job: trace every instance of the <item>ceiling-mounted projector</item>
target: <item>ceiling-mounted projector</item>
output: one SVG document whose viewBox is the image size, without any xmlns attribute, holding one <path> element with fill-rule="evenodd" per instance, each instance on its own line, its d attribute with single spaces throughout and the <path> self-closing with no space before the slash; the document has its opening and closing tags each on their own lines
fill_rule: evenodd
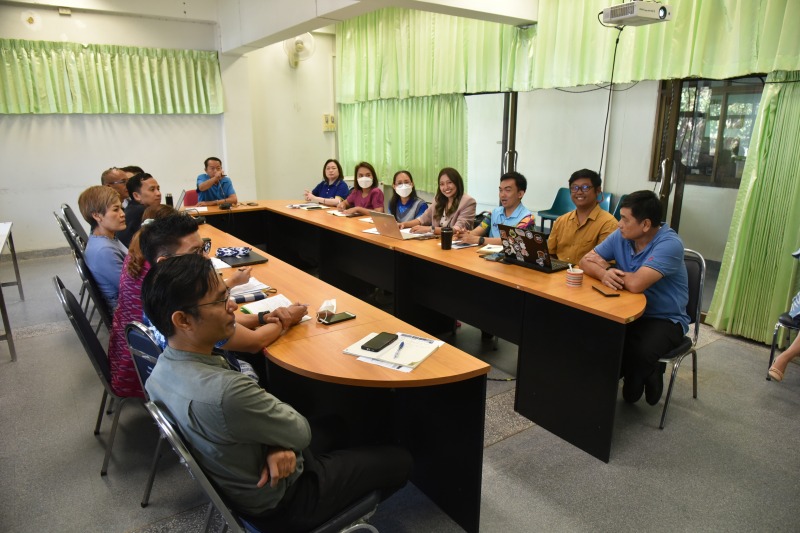
<svg viewBox="0 0 800 533">
<path fill-rule="evenodd" d="M 603 23 L 615 26 L 638 26 L 671 20 L 672 13 L 670 7 L 660 3 L 639 0 L 625 3 L 603 9 Z"/>
</svg>

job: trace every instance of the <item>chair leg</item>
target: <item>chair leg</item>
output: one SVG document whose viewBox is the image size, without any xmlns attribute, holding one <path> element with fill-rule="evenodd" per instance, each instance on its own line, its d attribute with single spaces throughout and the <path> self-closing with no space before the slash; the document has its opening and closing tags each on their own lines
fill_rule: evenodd
<svg viewBox="0 0 800 533">
<path fill-rule="evenodd" d="M 212 502 L 209 502 L 207 512 L 206 510 L 206 515 L 204 533 L 208 533 L 210 528 L 213 515 L 214 506 Z"/>
<path fill-rule="evenodd" d="M 119 419 L 125 399 L 124 398 L 120 400 L 115 412 L 111 431 L 109 437 L 103 464 L 101 471 L 101 476 L 105 476 L 107 472 L 108 464 L 109 463 L 116 432 L 117 430 Z"/>
<path fill-rule="evenodd" d="M 697 399 L 697 354 L 696 350 L 692 350 L 693 375 L 693 399 Z"/>
<path fill-rule="evenodd" d="M 775 353 L 777 345 L 777 338 L 778 332 L 781 327 L 780 322 L 776 322 L 773 334 L 772 344 L 771 349 L 770 356 L 768 364 L 768 371 L 772 365 L 774 361 Z M 771 382 L 771 377 L 769 376 L 769 372 L 767 372 L 766 380 Z"/>
<path fill-rule="evenodd" d="M 113 413 L 115 408 L 115 401 L 113 397 L 109 400 L 106 412 L 109 415 Z"/>
<path fill-rule="evenodd" d="M 660 422 L 659 429 L 663 430 L 667 411 L 671 397 L 674 385 L 675 380 L 682 358 L 677 358 L 674 364 L 668 388 L 667 394 L 665 398 L 664 406 Z"/>
<path fill-rule="evenodd" d="M 98 435 L 100 428 L 102 420 L 103 412 L 104 411 L 108 394 L 106 390 L 104 389 L 102 398 L 94 432 L 95 435 Z"/>
<path fill-rule="evenodd" d="M 165 439 L 163 434 L 159 433 L 159 439 L 156 446 L 151 468 L 151 471 L 146 486 L 141 505 L 142 508 L 146 507 L 149 502 L 149 498 L 156 473 L 159 460 L 161 455 L 162 445 Z"/>
</svg>

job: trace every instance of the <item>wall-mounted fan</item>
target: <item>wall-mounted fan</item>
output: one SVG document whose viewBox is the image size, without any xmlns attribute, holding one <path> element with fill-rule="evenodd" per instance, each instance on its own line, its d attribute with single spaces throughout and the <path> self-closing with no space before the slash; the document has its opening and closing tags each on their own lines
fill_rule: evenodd
<svg viewBox="0 0 800 533">
<path fill-rule="evenodd" d="M 315 48 L 315 44 L 313 36 L 308 32 L 299 36 L 285 40 L 283 44 L 284 50 L 287 54 L 289 63 L 292 68 L 296 68 L 300 62 L 309 58 L 313 55 Z"/>
</svg>

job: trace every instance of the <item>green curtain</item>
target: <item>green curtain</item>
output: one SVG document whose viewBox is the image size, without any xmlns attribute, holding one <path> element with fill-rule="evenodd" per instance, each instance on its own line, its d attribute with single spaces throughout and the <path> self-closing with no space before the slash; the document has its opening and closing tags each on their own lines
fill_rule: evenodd
<svg viewBox="0 0 800 533">
<path fill-rule="evenodd" d="M 458 169 L 466 181 L 467 145 L 467 129 L 466 102 L 463 95 L 444 95 L 436 97 L 379 100 L 352 104 L 339 104 L 339 158 L 346 174 L 350 175 L 358 162 L 367 161 L 374 165 L 380 181 L 389 185 L 396 170 L 406 169 L 411 172 L 417 189 L 430 192 L 436 190 L 438 171 L 447 166 Z"/>
<path fill-rule="evenodd" d="M 789 254 L 800 247 L 800 122 L 800 71 L 771 73 L 766 81 L 787 83 L 768 83 L 764 88 L 748 156 L 746 161 L 720 274 L 706 321 L 719 330 L 767 343 L 771 342 L 773 327 L 778 315 L 787 311 L 797 284 L 797 261 Z"/>
<path fill-rule="evenodd" d="M 419 11 L 392 8 L 380 10 L 336 25 L 336 55 L 337 102 L 344 103 L 393 98 L 404 98 L 442 94 L 510 91 L 516 83 L 528 83 L 532 72 L 527 66 L 532 54 L 534 29 L 522 30 L 510 26 Z M 516 64 L 522 65 L 521 73 L 516 71 Z"/>
<path fill-rule="evenodd" d="M 8 39 L 0 39 L 0 114 L 60 114 L 75 113 L 98 114 L 217 114 L 223 112 L 223 92 L 217 52 L 163 49 Z"/>
</svg>

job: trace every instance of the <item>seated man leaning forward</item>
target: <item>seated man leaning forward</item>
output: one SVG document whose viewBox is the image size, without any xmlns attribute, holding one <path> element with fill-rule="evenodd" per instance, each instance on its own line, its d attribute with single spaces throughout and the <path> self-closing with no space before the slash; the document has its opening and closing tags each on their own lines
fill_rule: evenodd
<svg viewBox="0 0 800 533">
<path fill-rule="evenodd" d="M 503 225 L 524 228 L 533 223 L 534 218 L 530 210 L 521 203 L 527 188 L 527 180 L 523 175 L 517 172 L 510 172 L 500 176 L 499 197 L 500 205 L 492 211 L 490 218 L 485 218 L 479 226 L 470 232 L 466 231 L 458 232 L 458 237 L 461 241 L 482 246 L 486 244 L 501 245 L 500 233 L 497 225 Z"/>
<path fill-rule="evenodd" d="M 614 216 L 600 207 L 599 200 L 602 196 L 602 182 L 600 176 L 594 171 L 587 169 L 582 169 L 573 173 L 569 180 L 569 188 L 572 200 L 575 205 L 576 209 L 559 217 L 555 222 L 548 239 L 548 247 L 549 253 L 560 260 L 572 263 L 578 263 L 583 256 L 604 240 L 616 229 L 617 221 Z"/>
<path fill-rule="evenodd" d="M 235 204 L 239 201 L 231 181 L 222 168 L 221 160 L 215 157 L 208 157 L 204 163 L 205 173 L 201 174 L 197 177 L 198 206 L 209 206 L 218 205 L 224 202 Z"/>
<path fill-rule="evenodd" d="M 627 196 L 622 202 L 618 229 L 581 259 L 580 266 L 588 275 L 617 290 L 626 289 L 634 293 L 644 293 L 647 301 L 643 316 L 628 325 L 623 352 L 622 371 L 624 379 L 623 398 L 627 403 L 639 401 L 644 391 L 648 405 L 656 405 L 662 395 L 664 367 L 657 360 L 679 345 L 688 329 L 690 319 L 686 313 L 688 298 L 688 277 L 684 262 L 684 249 L 682 241 L 675 231 L 661 223 L 661 203 L 652 191 L 638 191 Z M 616 266 L 611 265 L 609 261 L 616 261 Z"/>
<path fill-rule="evenodd" d="M 289 532 L 313 529 L 371 491 L 380 490 L 384 499 L 406 484 L 411 466 L 411 456 L 404 449 L 391 446 L 377 446 L 331 451 L 319 454 L 308 449 L 312 436 L 309 422 L 293 408 L 260 388 L 255 382 L 229 368 L 224 359 L 211 353 L 216 341 L 233 335 L 235 306 L 228 297 L 228 290 L 216 274 L 209 260 L 195 253 L 165 259 L 153 267 L 145 279 L 142 292 L 145 312 L 169 340 L 145 386 L 151 399 L 169 413 L 201 467 L 236 511 L 261 530 Z"/>
</svg>

